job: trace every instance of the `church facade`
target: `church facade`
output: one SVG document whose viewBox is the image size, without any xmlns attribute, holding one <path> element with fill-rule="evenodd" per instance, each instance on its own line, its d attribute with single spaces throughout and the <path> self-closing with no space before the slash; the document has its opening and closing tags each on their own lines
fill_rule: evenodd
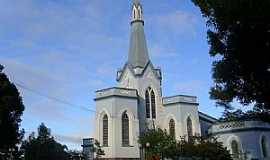
<svg viewBox="0 0 270 160">
<path fill-rule="evenodd" d="M 130 43 L 128 57 L 127 61 L 121 70 L 117 71 L 117 86 L 96 91 L 96 95 L 95 99 L 96 105 L 96 123 L 95 137 L 101 144 L 105 153 L 104 159 L 139 159 L 142 157 L 139 145 L 137 141 L 140 134 L 144 132 L 149 128 L 157 127 L 165 129 L 177 139 L 183 136 L 188 137 L 193 135 L 210 136 L 220 136 L 219 140 L 223 142 L 231 150 L 231 142 L 237 142 L 237 151 L 243 150 L 240 136 L 242 132 L 238 128 L 239 134 L 235 136 L 236 132 L 229 129 L 222 130 L 218 124 L 216 119 L 198 111 L 199 104 L 195 96 L 183 95 L 179 95 L 168 97 L 163 97 L 162 92 L 162 74 L 161 69 L 155 67 L 150 60 L 144 30 L 144 24 L 142 6 L 139 2 L 135 0 L 132 5 L 132 13 Z M 255 158 L 262 159 L 269 157 L 269 147 L 270 135 L 269 137 L 270 126 L 266 124 L 261 127 L 263 131 L 263 135 L 260 132 L 256 132 L 259 139 L 264 135 L 264 144 L 265 148 L 262 148 L 258 140 L 258 147 L 255 147 L 256 153 Z M 246 138 L 253 135 L 251 129 L 251 135 L 246 134 Z M 254 123 L 252 129 L 256 128 L 257 123 Z M 229 136 L 234 134 L 234 139 Z M 262 154 L 262 149 L 267 150 Z M 247 146 L 253 146 L 248 143 Z"/>
</svg>

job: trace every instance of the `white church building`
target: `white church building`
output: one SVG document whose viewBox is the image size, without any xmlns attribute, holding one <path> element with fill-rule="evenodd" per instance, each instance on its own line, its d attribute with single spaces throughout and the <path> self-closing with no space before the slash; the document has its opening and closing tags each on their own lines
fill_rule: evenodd
<svg viewBox="0 0 270 160">
<path fill-rule="evenodd" d="M 101 144 L 105 153 L 104 159 L 141 159 L 142 156 L 138 142 L 138 138 L 141 133 L 145 132 L 147 128 L 157 127 L 165 129 L 177 139 L 181 136 L 188 137 L 192 135 L 215 136 L 230 150 L 235 159 L 261 159 L 259 160 L 269 159 L 270 155 L 270 125 L 260 121 L 246 121 L 240 122 L 220 123 L 214 118 L 198 111 L 199 102 L 195 96 L 183 95 L 177 95 L 169 97 L 163 97 L 162 92 L 162 74 L 161 69 L 155 67 L 150 60 L 144 30 L 144 23 L 142 6 L 139 1 L 134 0 L 132 7 L 132 15 L 131 26 L 130 43 L 128 55 L 128 59 L 122 69 L 117 71 L 117 86 L 110 88 L 98 90 L 95 97 L 96 107 L 96 122 L 95 137 Z"/>
</svg>

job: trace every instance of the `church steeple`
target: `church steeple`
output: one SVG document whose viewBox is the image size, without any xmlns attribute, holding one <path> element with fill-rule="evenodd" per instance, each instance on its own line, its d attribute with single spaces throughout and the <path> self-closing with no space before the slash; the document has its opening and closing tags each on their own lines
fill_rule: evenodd
<svg viewBox="0 0 270 160">
<path fill-rule="evenodd" d="M 149 61 L 149 59 L 147 45 L 144 30 L 143 11 L 142 6 L 139 1 L 140 0 L 133 0 L 132 9 L 131 28 L 130 42 L 128 60 L 128 64 L 135 68 L 139 67 L 140 68 L 144 68 Z"/>
</svg>

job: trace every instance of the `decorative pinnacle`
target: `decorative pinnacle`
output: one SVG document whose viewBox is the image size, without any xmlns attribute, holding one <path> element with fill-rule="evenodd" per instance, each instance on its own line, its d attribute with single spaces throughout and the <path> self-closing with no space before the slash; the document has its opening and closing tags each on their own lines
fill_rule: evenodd
<svg viewBox="0 0 270 160">
<path fill-rule="evenodd" d="M 132 19 L 131 24 L 134 22 L 142 22 L 143 24 L 143 14 L 142 7 L 139 0 L 133 0 L 132 11 Z"/>
</svg>

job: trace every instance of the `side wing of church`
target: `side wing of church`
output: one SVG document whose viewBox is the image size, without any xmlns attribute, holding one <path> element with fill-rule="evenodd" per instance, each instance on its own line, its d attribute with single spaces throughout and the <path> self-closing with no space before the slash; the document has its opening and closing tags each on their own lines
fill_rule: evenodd
<svg viewBox="0 0 270 160">
<path fill-rule="evenodd" d="M 138 142 L 138 137 L 149 128 L 157 127 L 166 130 L 177 139 L 180 139 L 180 136 L 188 137 L 194 135 L 208 136 L 208 129 L 218 120 L 198 111 L 198 104 L 196 96 L 178 95 L 170 97 L 162 97 L 162 74 L 161 69 L 155 67 L 152 63 L 149 57 L 144 28 L 143 12 L 142 7 L 138 0 L 134 0 L 132 7 L 132 12 L 131 29 L 128 59 L 122 69 L 118 71 L 116 79 L 118 83 L 116 87 L 109 88 L 96 91 L 96 123 L 95 137 L 101 144 L 105 153 L 104 159 L 141 159 L 141 154 Z"/>
</svg>

